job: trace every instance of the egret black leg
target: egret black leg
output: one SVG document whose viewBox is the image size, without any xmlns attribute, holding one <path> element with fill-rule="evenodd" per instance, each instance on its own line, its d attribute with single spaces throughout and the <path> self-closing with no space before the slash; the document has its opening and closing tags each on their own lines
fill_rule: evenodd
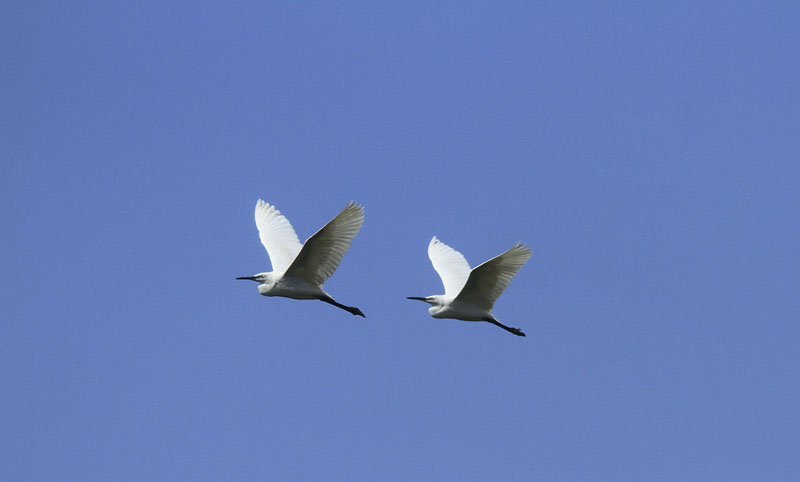
<svg viewBox="0 0 800 482">
<path fill-rule="evenodd" d="M 349 312 L 354 315 L 365 317 L 359 308 L 344 305 L 337 302 L 331 297 L 321 297 L 319 300 L 325 302 L 342 309 Z"/>
<path fill-rule="evenodd" d="M 486 321 L 493 324 L 518 336 L 526 337 L 524 336 L 526 336 L 520 329 L 506 326 L 494 319 L 488 319 L 484 321 Z"/>
</svg>

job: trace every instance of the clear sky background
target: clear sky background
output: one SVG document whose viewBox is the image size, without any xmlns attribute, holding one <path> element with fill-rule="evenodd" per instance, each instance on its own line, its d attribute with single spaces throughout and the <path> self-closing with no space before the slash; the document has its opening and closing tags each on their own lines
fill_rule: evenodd
<svg viewBox="0 0 800 482">
<path fill-rule="evenodd" d="M 0 175 L 2 284 L 0 298 L 0 479 L 9 481 L 302 480 L 788 481 L 800 474 L 800 228 L 800 9 L 795 2 L 391 2 L 17 2 L 2 6 Z M 366 223 L 326 289 L 342 303 L 359 306 L 366 320 L 322 303 L 260 297 L 254 283 L 233 279 L 270 269 L 252 218 L 258 197 L 278 206 L 305 240 L 353 199 L 366 205 Z M 424 304 L 404 298 L 443 293 L 425 251 L 433 234 L 463 253 L 473 266 L 523 241 L 534 253 L 495 306 L 497 318 L 528 333 L 521 339 L 488 324 L 431 319 Z"/>
</svg>

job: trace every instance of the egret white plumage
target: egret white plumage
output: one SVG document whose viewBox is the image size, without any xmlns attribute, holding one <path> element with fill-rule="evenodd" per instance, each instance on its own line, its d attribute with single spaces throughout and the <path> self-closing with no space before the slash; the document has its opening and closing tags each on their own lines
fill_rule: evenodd
<svg viewBox="0 0 800 482">
<path fill-rule="evenodd" d="M 517 243 L 509 250 L 472 269 L 462 254 L 440 241 L 434 236 L 429 244 L 428 255 L 444 286 L 445 294 L 422 297 L 406 297 L 410 299 L 423 301 L 431 305 L 429 312 L 433 318 L 450 318 L 465 321 L 483 321 L 491 323 L 519 336 L 526 336 L 521 330 L 503 325 L 492 315 L 493 306 L 496 300 L 508 286 L 515 275 L 531 256 L 531 250 L 522 243 Z"/>
<path fill-rule="evenodd" d="M 359 316 L 365 316 L 358 308 L 341 304 L 334 300 L 322 287 L 326 280 L 332 276 L 362 225 L 364 220 L 364 210 L 362 206 L 352 201 L 334 218 L 318 231 L 301 244 L 290 222 L 273 206 L 259 199 L 255 208 L 255 219 L 261 241 L 267 251 L 273 268 L 273 272 L 263 272 L 255 275 L 235 278 L 259 282 L 258 291 L 262 296 L 278 296 L 302 300 L 311 299 L 320 300 Z"/>
</svg>

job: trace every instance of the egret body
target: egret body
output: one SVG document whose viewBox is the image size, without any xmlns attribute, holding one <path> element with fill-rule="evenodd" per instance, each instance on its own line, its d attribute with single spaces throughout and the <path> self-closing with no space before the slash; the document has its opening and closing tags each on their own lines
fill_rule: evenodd
<svg viewBox="0 0 800 482">
<path fill-rule="evenodd" d="M 258 292 L 264 296 L 277 296 L 302 300 L 310 299 L 323 301 L 349 312 L 354 315 L 365 316 L 358 308 L 339 304 L 322 287 L 326 280 L 332 276 L 362 225 L 364 220 L 364 208 L 352 201 L 332 220 L 301 244 L 290 222 L 273 206 L 259 199 L 255 208 L 255 219 L 261 241 L 267 251 L 274 271 L 236 278 L 258 282 Z"/>
<path fill-rule="evenodd" d="M 531 250 L 525 245 L 518 243 L 502 254 L 491 259 L 472 269 L 462 254 L 440 241 L 434 235 L 428 247 L 428 255 L 444 286 L 445 294 L 422 297 L 408 297 L 408 299 L 418 300 L 430 304 L 429 313 L 433 318 L 450 318 L 465 321 L 483 321 L 491 323 L 519 336 L 526 336 L 521 330 L 503 325 L 492 315 L 493 304 L 507 287 L 518 270 L 527 262 L 531 255 Z"/>
</svg>

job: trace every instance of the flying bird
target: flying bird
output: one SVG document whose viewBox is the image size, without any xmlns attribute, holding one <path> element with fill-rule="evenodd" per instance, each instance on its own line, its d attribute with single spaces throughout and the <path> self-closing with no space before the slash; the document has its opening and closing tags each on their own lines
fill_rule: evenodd
<svg viewBox="0 0 800 482">
<path fill-rule="evenodd" d="M 301 244 L 290 222 L 273 206 L 259 199 L 255 208 L 255 220 L 261 241 L 267 251 L 274 271 L 259 273 L 255 275 L 235 278 L 242 280 L 251 280 L 259 283 L 258 290 L 261 295 L 270 297 L 277 296 L 302 300 L 312 299 L 325 302 L 347 311 L 354 315 L 365 317 L 359 308 L 340 304 L 321 288 L 325 281 L 332 276 L 362 225 L 364 221 L 364 207 L 352 201 L 332 220 Z"/>
<path fill-rule="evenodd" d="M 505 252 L 472 269 L 462 254 L 440 241 L 434 236 L 430 242 L 428 249 L 428 255 L 444 286 L 445 294 L 422 297 L 406 297 L 410 299 L 423 301 L 431 305 L 429 312 L 433 318 L 450 318 L 465 321 L 487 321 L 518 336 L 526 336 L 521 330 L 503 325 L 492 315 L 492 309 L 496 300 L 507 287 L 516 273 L 530 258 L 531 250 L 522 243 L 518 243 Z"/>
</svg>

